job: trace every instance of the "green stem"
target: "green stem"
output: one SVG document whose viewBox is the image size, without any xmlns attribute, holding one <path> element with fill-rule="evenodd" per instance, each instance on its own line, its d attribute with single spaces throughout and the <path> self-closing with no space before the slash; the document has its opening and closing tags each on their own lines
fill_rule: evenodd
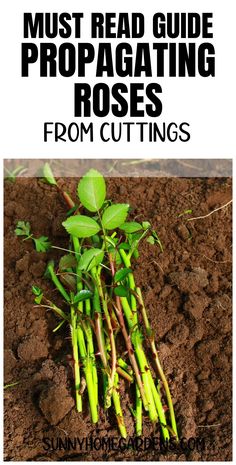
<svg viewBox="0 0 236 465">
<path fill-rule="evenodd" d="M 68 303 L 70 302 L 70 298 L 68 294 L 59 280 L 55 273 L 53 265 L 49 263 L 48 266 L 48 270 L 50 274 L 52 280 L 55 285 L 59 291 Z"/>
<path fill-rule="evenodd" d="M 127 299 L 121 298 L 120 300 L 125 314 L 129 329 L 132 334 L 131 338 L 134 348 L 136 357 L 138 361 L 140 371 L 142 380 L 144 387 L 145 394 L 148 406 L 149 416 L 152 422 L 157 422 L 157 414 L 153 397 L 148 375 L 147 376 L 147 371 L 150 370 L 144 352 L 141 341 L 142 337 L 141 332 L 134 321 L 133 314 L 129 306 Z"/>
<path fill-rule="evenodd" d="M 81 245 L 80 247 L 79 239 L 77 237 L 73 236 L 70 237 L 72 237 L 73 245 L 75 253 L 76 258 L 79 262 L 80 257 Z"/>
<path fill-rule="evenodd" d="M 171 425 L 173 431 L 177 439 L 178 439 L 177 427 L 175 417 L 173 405 L 171 396 L 168 384 L 160 363 L 157 352 L 154 339 L 152 335 L 151 327 L 148 319 L 141 292 L 140 288 L 136 289 L 134 277 L 133 273 L 129 273 L 129 283 L 130 289 L 138 294 L 138 299 L 141 306 L 141 311 L 143 318 L 144 324 L 149 338 L 154 360 L 158 373 L 163 383 L 166 394 L 169 410 L 170 411 Z M 159 404 L 154 389 L 156 390 L 154 382 L 150 373 L 151 378 L 150 380 L 152 387 L 152 393 L 155 398 L 156 402 L 155 402 L 160 420 L 163 425 L 167 424 L 166 423 L 165 416 L 162 415 L 163 409 Z M 131 267 L 131 262 L 129 257 L 124 250 L 120 250 L 119 252 L 125 266 L 127 267 Z M 163 435 L 167 436 L 166 429 L 165 426 L 163 430 Z M 130 315 L 130 311 L 129 313 L 126 304 L 126 316 Z M 131 319 L 129 318 L 130 326 L 131 324 Z M 132 305 L 131 308 L 132 311 Z"/>
<path fill-rule="evenodd" d="M 98 421 L 98 414 L 97 405 L 94 388 L 92 369 L 92 361 L 88 355 L 87 356 L 86 346 L 85 344 L 83 332 L 81 327 L 78 327 L 77 330 L 78 343 L 81 359 L 83 363 L 83 367 L 85 375 L 88 392 L 89 402 L 92 421 L 93 423 L 97 423 Z"/>
<path fill-rule="evenodd" d="M 122 250 L 122 248 L 119 252 L 124 264 L 126 268 L 130 268 L 131 266 L 131 262 L 130 257 L 126 254 L 125 250 Z M 132 293 L 130 297 L 131 309 L 134 314 L 136 314 L 137 310 L 137 305 L 135 297 Z M 135 283 L 133 273 L 129 273 L 128 276 L 128 280 L 130 289 L 133 290 L 135 289 Z"/>
<path fill-rule="evenodd" d="M 126 328 L 122 310 L 122 305 L 120 297 L 116 296 L 116 305 L 113 301 L 113 306 L 115 310 L 116 314 L 126 345 L 130 362 L 133 369 L 140 392 L 145 410 L 148 411 L 148 404 L 144 388 L 136 358 L 134 352 L 130 336 L 128 333 Z M 113 260 L 111 254 L 109 254 L 109 258 L 111 269 L 113 279 L 114 278 L 115 272 L 115 268 Z M 132 327 L 132 322 L 131 325 Z"/>
<path fill-rule="evenodd" d="M 107 366 L 107 355 L 105 343 L 103 327 L 102 314 L 100 301 L 98 289 L 96 284 L 97 282 L 97 271 L 95 267 L 91 269 L 91 274 L 94 280 L 94 287 L 93 306 L 94 312 L 95 328 L 95 332 L 97 340 L 98 347 L 102 363 L 103 363 L 103 366 L 106 370 Z"/>
<path fill-rule="evenodd" d="M 98 377 L 97 372 L 96 361 L 94 351 L 93 337 L 93 333 L 90 325 L 87 325 L 87 329 L 86 333 L 88 334 L 87 338 L 88 346 L 88 351 L 90 356 L 92 360 L 92 372 L 93 376 L 94 392 L 96 404 L 98 405 Z M 91 318 L 91 304 L 90 299 L 86 299 L 85 304 L 85 311 L 87 316 Z"/>
<path fill-rule="evenodd" d="M 157 422 L 158 418 L 158 417 L 154 400 L 153 395 L 152 388 L 150 384 L 150 378 L 149 374 L 150 370 L 141 344 L 137 343 L 137 345 L 135 342 L 134 346 L 140 369 L 144 387 L 147 400 L 148 403 L 149 417 L 152 422 Z"/>
<path fill-rule="evenodd" d="M 133 371 L 125 361 L 120 357 L 119 357 L 117 361 L 118 366 L 122 368 L 130 374 L 131 377 L 133 375 Z"/>
<path fill-rule="evenodd" d="M 121 367 L 117 366 L 116 370 L 118 374 L 127 380 L 128 382 L 133 383 L 134 380 L 132 376 L 123 369 Z"/>
<path fill-rule="evenodd" d="M 75 389 L 76 407 L 78 412 L 82 412 L 82 398 L 79 392 L 80 386 L 80 368 L 79 363 L 78 348 L 77 339 L 76 318 L 76 314 L 73 306 L 71 306 L 71 325 L 72 347 L 73 351 L 74 369 L 75 385 Z"/>
<path fill-rule="evenodd" d="M 94 384 L 94 375 L 95 360 L 91 327 L 86 322 L 84 325 L 84 332 L 81 324 L 78 318 L 77 323 L 77 331 L 78 343 L 81 359 L 82 359 L 88 392 L 89 402 L 92 421 L 94 423 L 98 423 L 98 403 L 97 384 L 98 383 Z M 76 255 L 77 260 L 79 260 L 80 254 L 80 244 L 78 238 L 73 237 L 73 244 Z M 81 271 L 76 266 L 77 282 L 77 291 L 83 290 L 83 284 L 80 278 L 81 276 Z M 79 314 L 83 314 L 84 303 L 82 301 L 78 303 L 78 310 Z M 85 334 L 88 346 L 88 354 L 87 351 L 86 345 L 85 343 L 84 334 Z"/>
<path fill-rule="evenodd" d="M 170 439 L 168 430 L 164 411 L 161 401 L 160 396 L 157 390 L 153 379 L 150 370 L 149 371 L 148 375 L 153 397 L 158 414 L 162 431 L 163 436 L 165 440 L 169 440 Z"/>
<path fill-rule="evenodd" d="M 111 404 L 111 396 L 106 396 L 109 388 L 109 369 L 107 357 L 107 348 L 105 343 L 105 339 L 103 326 L 102 313 L 100 298 L 98 288 L 98 276 L 101 270 L 99 270 L 95 267 L 91 269 L 91 274 L 93 278 L 94 284 L 93 306 L 94 314 L 94 319 L 95 333 L 100 356 L 103 366 L 103 372 L 102 370 L 103 378 L 103 386 L 104 392 L 105 408 L 109 408 Z"/>
<path fill-rule="evenodd" d="M 138 322 L 137 318 L 137 314 L 136 312 L 134 313 L 131 308 L 129 304 L 128 299 L 125 297 L 120 297 L 120 299 L 124 313 L 130 329 L 134 327 Z"/>
<path fill-rule="evenodd" d="M 139 364 L 141 372 L 145 390 L 146 395 L 148 400 L 149 408 L 149 416 L 152 421 L 157 421 L 157 414 L 159 417 L 162 425 L 163 435 L 165 438 L 169 435 L 168 431 L 165 427 L 166 421 L 164 413 L 159 395 L 156 391 L 154 382 L 151 373 L 142 345 L 142 340 L 141 331 L 137 328 L 135 331 L 137 336 L 136 338 L 134 334 L 134 345 L 135 351 Z M 121 298 L 122 305 L 124 310 L 130 331 L 134 330 L 134 316 L 130 315 L 135 315 L 136 326 L 138 324 L 137 311 L 137 304 L 134 296 L 132 293 L 131 296 L 133 295 L 134 299 L 133 302 L 131 299 L 131 308 L 129 308 L 128 302 Z M 126 254 L 124 250 L 120 250 L 120 254 L 122 259 L 125 266 L 130 268 L 131 266 L 130 257 Z M 131 291 L 135 291 L 135 282 L 133 273 L 129 273 L 129 284 Z"/>
<path fill-rule="evenodd" d="M 91 413 L 92 420 L 93 424 L 98 422 L 98 412 L 97 391 L 97 386 L 95 387 L 94 383 L 93 368 L 93 364 L 91 358 L 89 358 L 85 371 L 86 379 L 87 384 L 89 401 Z"/>
<path fill-rule="evenodd" d="M 97 405 L 95 392 L 94 389 L 93 379 L 92 372 L 92 361 L 87 353 L 87 351 L 84 337 L 84 333 L 82 327 L 77 324 L 77 338 L 78 344 L 81 360 L 83 364 L 83 368 L 85 375 L 88 392 L 89 402 L 92 421 L 93 423 L 97 423 L 98 419 Z"/>
<path fill-rule="evenodd" d="M 139 388 L 138 387 L 137 383 L 135 383 L 136 399 L 136 416 L 135 414 L 136 420 L 136 434 L 137 436 L 141 436 L 142 434 L 142 401 Z"/>
<path fill-rule="evenodd" d="M 55 312 L 58 316 L 62 318 L 62 319 L 70 322 L 70 317 L 66 314 L 58 307 L 52 302 L 48 299 L 43 296 L 41 302 L 46 303 L 44 304 L 40 303 L 39 306 L 42 307 L 49 308 Z"/>
<path fill-rule="evenodd" d="M 133 375 L 133 371 L 125 361 L 120 357 L 117 361 L 117 371 L 120 375 L 126 379 L 131 383 L 135 382 L 134 381 Z"/>
<path fill-rule="evenodd" d="M 143 318 L 144 323 L 150 343 L 152 351 L 153 358 L 155 363 L 156 369 L 162 381 L 165 391 L 169 410 L 170 414 L 171 423 L 171 427 L 178 441 L 178 434 L 175 416 L 173 404 L 170 391 L 167 380 L 162 368 L 158 355 L 151 327 L 144 304 L 142 296 L 141 289 L 137 286 L 136 291 L 139 297 L 141 307 L 141 311 Z"/>
<path fill-rule="evenodd" d="M 132 345 L 131 339 L 126 329 L 126 328 L 122 311 L 122 307 L 121 302 L 119 297 L 117 295 L 116 300 L 116 305 L 113 303 L 120 326 L 126 345 L 128 352 L 128 354 L 132 368 L 133 368 L 136 379 L 139 387 L 144 407 L 145 410 L 148 411 L 148 404 L 143 384 L 139 369 Z"/>
<path fill-rule="evenodd" d="M 97 285 L 99 294 L 107 325 L 110 343 L 111 349 L 111 369 L 108 378 L 108 384 L 107 397 L 105 401 L 105 405 L 110 405 L 110 400 L 114 387 L 114 382 L 116 371 L 116 349 L 113 329 L 112 326 L 107 304 L 107 294 L 105 297 L 103 290 L 101 280 L 100 273 L 97 273 Z"/>
<path fill-rule="evenodd" d="M 114 388 L 112 392 L 112 397 L 116 415 L 117 420 L 119 429 L 122 437 L 125 438 L 127 437 L 126 427 L 125 427 L 123 415 L 121 407 L 119 391 L 119 378 L 117 373 L 115 373 L 114 386 Z"/>
</svg>

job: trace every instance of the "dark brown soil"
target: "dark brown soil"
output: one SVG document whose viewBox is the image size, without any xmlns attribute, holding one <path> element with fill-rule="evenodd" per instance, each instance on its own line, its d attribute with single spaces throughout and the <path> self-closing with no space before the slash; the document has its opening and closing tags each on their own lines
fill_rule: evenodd
<svg viewBox="0 0 236 465">
<path fill-rule="evenodd" d="M 56 251 L 45 254 L 36 254 L 30 241 L 24 242 L 13 234 L 17 220 L 29 220 L 35 235 L 47 235 L 57 245 L 66 247 L 66 236 L 61 224 L 65 216 L 66 208 L 55 189 L 36 179 L 17 179 L 15 183 L 5 182 L 5 384 L 20 382 L 4 391 L 5 405 L 5 460 L 16 461 L 144 460 L 231 461 L 231 309 L 231 205 L 203 219 L 187 222 L 185 216 L 178 217 L 185 209 L 193 209 L 193 216 L 204 215 L 231 200 L 231 178 L 203 179 L 153 178 L 119 179 L 115 178 L 108 180 L 108 194 L 115 201 L 128 202 L 133 206 L 132 217 L 141 220 L 148 219 L 157 230 L 164 246 L 164 252 L 145 243 L 135 268 L 136 280 L 142 288 L 146 304 L 155 332 L 161 359 L 171 387 L 181 438 L 199 438 L 205 446 L 204 450 L 170 451 L 166 453 L 158 450 L 132 451 L 78 450 L 47 450 L 42 438 L 72 438 L 118 437 L 116 423 L 112 413 L 105 415 L 101 409 L 99 424 L 95 427 L 91 426 L 86 399 L 83 414 L 78 414 L 74 408 L 73 387 L 73 376 L 70 358 L 70 331 L 62 329 L 58 332 L 52 333 L 56 320 L 51 313 L 34 307 L 30 285 L 36 284 L 55 296 L 52 285 L 42 278 L 48 257 L 59 257 L 61 253 Z M 122 399 L 127 428 L 130 436 L 134 435 L 132 415 L 127 407 L 129 396 L 122 391 Z M 77 179 L 60 179 L 60 185 L 75 193 Z M 149 422 L 145 417 L 144 426 L 144 436 L 151 438 L 154 433 Z"/>
</svg>

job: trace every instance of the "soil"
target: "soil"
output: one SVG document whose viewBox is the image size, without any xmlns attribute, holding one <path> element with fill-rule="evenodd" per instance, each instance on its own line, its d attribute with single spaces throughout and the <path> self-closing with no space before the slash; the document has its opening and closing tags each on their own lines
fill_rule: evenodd
<svg viewBox="0 0 236 465">
<path fill-rule="evenodd" d="M 160 357 L 171 388 L 181 438 L 193 438 L 192 447 L 166 452 L 162 450 L 95 450 L 91 451 L 67 450 L 56 446 L 56 439 L 63 441 L 75 438 L 119 438 L 113 413 L 100 411 L 100 420 L 97 426 L 91 426 L 85 393 L 83 414 L 77 414 L 74 403 L 73 378 L 69 330 L 63 327 L 56 333 L 51 332 L 57 321 L 50 311 L 34 307 L 31 285 L 35 284 L 47 291 L 48 295 L 57 298 L 51 284 L 42 277 L 49 257 L 57 259 L 63 254 L 57 250 L 44 254 L 35 252 L 31 241 L 24 242 L 13 233 L 18 220 L 30 221 L 34 235 L 47 235 L 57 246 L 66 247 L 66 236 L 61 224 L 65 217 L 66 208 L 56 189 L 43 183 L 37 178 L 18 178 L 15 183 L 5 180 L 5 373 L 4 384 L 19 383 L 4 390 L 5 410 L 5 461 L 80 461 L 87 460 L 204 461 L 232 461 L 231 406 L 231 256 L 232 239 L 231 205 L 205 218 L 188 222 L 187 217 L 205 215 L 229 201 L 232 195 L 231 178 L 166 178 L 108 178 L 108 196 L 117 202 L 129 202 L 133 207 L 131 216 L 139 221 L 148 219 L 159 233 L 164 251 L 145 242 L 135 267 L 136 279 L 141 288 L 156 337 Z M 130 402 L 127 385 L 120 388 L 127 429 L 130 437 L 134 436 L 133 421 L 131 413 L 127 406 Z M 159 436 L 159 427 L 155 432 L 148 419 L 144 416 L 144 436 L 148 438 Z M 58 179 L 60 185 L 75 194 L 77 178 Z M 53 439 L 54 445 L 48 451 L 43 438 Z M 192 215 L 177 216 L 189 208 L 193 211 Z M 202 447 L 194 447 L 198 443 L 196 437 Z"/>
</svg>

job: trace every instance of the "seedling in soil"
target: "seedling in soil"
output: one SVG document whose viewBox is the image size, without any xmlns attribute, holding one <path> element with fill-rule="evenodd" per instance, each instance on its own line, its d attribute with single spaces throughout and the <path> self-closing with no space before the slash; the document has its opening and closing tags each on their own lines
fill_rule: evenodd
<svg viewBox="0 0 236 465">
<path fill-rule="evenodd" d="M 48 241 L 48 237 L 44 236 L 38 237 L 40 238 L 35 238 L 33 234 L 31 232 L 31 227 L 29 222 L 19 221 L 18 222 L 15 230 L 15 234 L 18 236 L 25 236 L 25 240 L 29 240 L 30 238 L 34 242 L 35 248 L 37 252 L 45 252 L 49 250 L 51 246 L 50 242 Z"/>
<path fill-rule="evenodd" d="M 21 176 L 28 170 L 22 165 L 21 165 L 12 170 L 12 171 L 7 169 L 6 167 L 4 168 L 7 175 L 5 179 L 13 183 L 15 182 L 17 176 Z"/>
<path fill-rule="evenodd" d="M 58 330 L 65 323 L 70 325 L 74 367 L 75 390 L 76 406 L 79 413 L 83 410 L 84 395 L 87 391 L 92 422 L 97 423 L 99 419 L 98 407 L 102 397 L 104 409 L 114 408 L 121 437 L 127 435 L 122 407 L 121 390 L 121 379 L 133 396 L 134 404 L 130 406 L 136 425 L 136 434 L 141 436 L 143 415 L 147 414 L 154 426 L 159 423 L 163 438 L 168 441 L 172 435 L 178 440 L 178 436 L 173 405 L 168 383 L 161 366 L 155 342 L 155 338 L 144 302 L 141 290 L 136 284 L 133 268 L 133 262 L 138 255 L 140 245 L 144 239 L 162 248 L 161 241 L 149 222 L 138 223 L 134 221 L 128 221 L 129 205 L 125 203 L 114 203 L 106 201 L 106 186 L 104 178 L 98 171 L 90 169 L 79 182 L 77 192 L 81 208 L 74 210 L 75 205 L 70 196 L 59 189 L 72 213 L 62 223 L 69 236 L 68 241 L 67 253 L 61 257 L 58 264 L 50 261 L 47 267 L 46 274 L 61 295 L 62 303 L 60 308 L 47 298 L 38 287 L 33 287 L 36 304 L 52 310 L 61 319 L 54 331 Z M 31 234 L 29 224 L 19 222 L 15 233 L 35 240 Z M 57 184 L 50 169 L 47 165 L 44 171 L 46 179 L 49 184 L 58 188 Z M 103 395 L 98 392 L 98 377 L 102 377 Z"/>
<path fill-rule="evenodd" d="M 186 210 L 185 210 L 181 213 L 176 216 L 179 218 L 186 215 L 192 214 L 192 209 L 188 209 Z"/>
</svg>

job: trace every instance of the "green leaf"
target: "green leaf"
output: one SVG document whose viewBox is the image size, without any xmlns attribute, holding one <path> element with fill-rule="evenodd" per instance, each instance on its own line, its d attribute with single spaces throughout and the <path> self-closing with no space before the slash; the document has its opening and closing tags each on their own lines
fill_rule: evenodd
<svg viewBox="0 0 236 465">
<path fill-rule="evenodd" d="M 124 297 L 128 297 L 128 292 L 126 288 L 124 286 L 120 285 L 114 288 L 114 292 L 117 296 Z"/>
<path fill-rule="evenodd" d="M 19 165 L 19 166 L 15 168 L 15 169 L 11 171 L 4 167 L 5 171 L 9 175 L 4 178 L 9 181 L 14 183 L 16 179 L 17 176 L 22 176 L 27 170 L 23 165 Z"/>
<path fill-rule="evenodd" d="M 36 251 L 39 252 L 45 252 L 49 250 L 51 246 L 51 244 L 48 240 L 48 237 L 44 236 L 39 237 L 41 238 L 32 238 L 35 244 Z"/>
<path fill-rule="evenodd" d="M 43 297 L 43 293 L 41 293 L 41 294 L 35 297 L 34 302 L 39 305 L 41 302 Z"/>
<path fill-rule="evenodd" d="M 43 292 L 42 291 L 39 287 L 35 286 L 32 286 L 32 291 L 35 296 L 36 296 L 34 300 L 34 301 L 36 304 L 40 304 L 42 300 L 43 296 Z"/>
<path fill-rule="evenodd" d="M 144 221 L 143 223 L 142 221 L 142 226 L 144 230 L 146 230 L 150 228 L 151 226 L 150 222 L 146 221 Z"/>
<path fill-rule="evenodd" d="M 122 242 L 124 243 L 120 243 L 118 246 L 118 249 L 129 250 L 130 250 L 130 245 L 128 243 Z"/>
<path fill-rule="evenodd" d="M 95 235 L 91 237 L 92 242 L 95 247 L 98 246 L 98 248 L 101 244 L 101 239 L 99 235 L 97 234 L 95 234 Z"/>
<path fill-rule="evenodd" d="M 152 245 L 156 244 L 155 243 L 155 240 L 153 236 L 150 236 L 145 240 Z"/>
<path fill-rule="evenodd" d="M 123 263 L 121 258 L 120 255 L 120 254 L 115 253 L 114 256 L 115 261 L 116 265 L 117 266 L 121 265 Z"/>
<path fill-rule="evenodd" d="M 71 254 L 67 254 L 67 255 L 62 256 L 59 262 L 59 269 L 60 271 L 64 271 L 70 268 L 76 267 L 77 262 L 75 256 Z"/>
<path fill-rule="evenodd" d="M 141 224 L 140 224 L 136 222 L 126 222 L 120 226 L 121 227 L 119 228 L 127 233 L 134 233 L 143 229 Z"/>
<path fill-rule="evenodd" d="M 102 261 L 104 256 L 104 252 L 100 249 L 94 248 L 90 248 L 92 249 L 87 249 L 82 256 L 80 260 L 78 268 L 81 270 L 85 270 L 88 271 L 95 266 L 98 266 Z"/>
<path fill-rule="evenodd" d="M 30 233 L 31 227 L 29 222 L 19 221 L 18 220 L 17 225 L 15 230 L 15 234 L 18 236 L 30 236 Z"/>
<path fill-rule="evenodd" d="M 109 237 L 110 236 L 105 236 L 105 241 L 110 244 L 113 248 L 115 248 L 118 241 L 118 239 Z"/>
<path fill-rule="evenodd" d="M 54 177 L 51 169 L 49 163 L 45 163 L 44 167 L 43 168 L 43 173 L 45 180 L 49 183 L 47 184 L 53 185 L 57 185 L 57 183 Z"/>
<path fill-rule="evenodd" d="M 155 230 L 152 230 L 152 236 L 154 237 L 155 243 L 157 243 L 159 246 L 162 253 L 164 251 L 162 243 L 158 235 Z"/>
<path fill-rule="evenodd" d="M 45 277 L 43 278 L 50 279 L 51 275 L 51 274 L 50 270 L 54 270 L 54 261 L 52 260 L 50 260 L 47 265 L 46 269 L 43 276 Z"/>
<path fill-rule="evenodd" d="M 78 185 L 77 193 L 80 200 L 83 206 L 88 210 L 92 212 L 98 211 L 102 206 L 104 202 L 106 195 L 106 186 L 104 178 L 98 171 L 94 169 L 90 169 L 83 177 L 80 181 Z"/>
<path fill-rule="evenodd" d="M 110 230 L 110 229 L 114 229 L 121 226 L 124 223 L 128 213 L 129 205 L 127 204 L 114 204 L 107 208 L 104 212 L 102 218 L 102 223 L 104 228 Z"/>
<path fill-rule="evenodd" d="M 42 292 L 42 291 L 39 287 L 35 286 L 32 286 L 32 291 L 35 296 L 39 296 Z"/>
<path fill-rule="evenodd" d="M 98 223 L 93 219 L 89 217 L 82 215 L 76 215 L 68 218 L 62 223 L 68 233 L 76 237 L 81 238 L 89 237 L 95 235 L 100 229 L 100 227 Z"/>
<path fill-rule="evenodd" d="M 64 273 L 59 276 L 59 277 L 62 284 L 68 288 L 66 289 L 68 289 L 75 292 L 76 290 L 76 280 L 75 276 L 74 276 L 69 273 Z"/>
<path fill-rule="evenodd" d="M 83 290 L 82 290 L 77 293 L 74 298 L 73 302 L 74 304 L 85 300 L 92 297 L 93 293 L 89 290 L 85 290 L 87 289 Z"/>
<path fill-rule="evenodd" d="M 139 233 L 138 231 L 136 234 L 135 232 L 132 236 L 132 243 L 140 240 L 143 235 L 143 233 L 141 232 Z"/>
<path fill-rule="evenodd" d="M 127 275 L 133 271 L 129 268 L 123 268 L 119 270 L 115 273 L 114 280 L 115 284 L 116 282 L 124 280 Z"/>
<path fill-rule="evenodd" d="M 134 249 L 133 253 L 133 257 L 136 259 L 140 258 L 139 257 L 139 253 L 137 249 L 138 248 Z"/>
</svg>

